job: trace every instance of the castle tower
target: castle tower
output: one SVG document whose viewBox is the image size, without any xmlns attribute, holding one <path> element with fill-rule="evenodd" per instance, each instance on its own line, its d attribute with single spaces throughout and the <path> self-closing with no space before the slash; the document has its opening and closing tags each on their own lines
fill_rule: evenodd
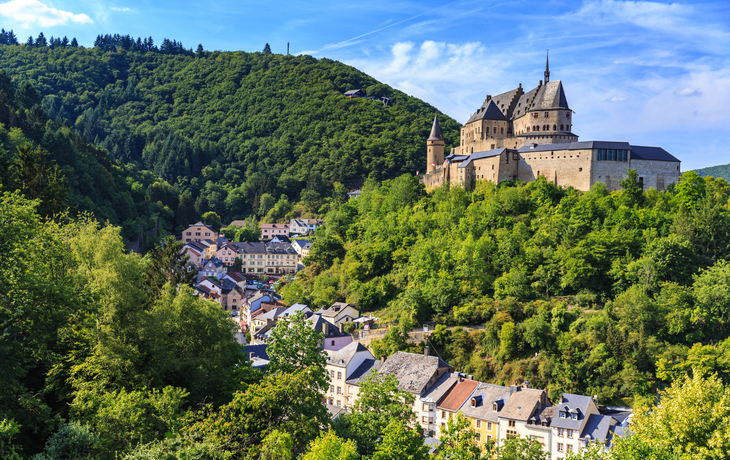
<svg viewBox="0 0 730 460">
<path fill-rule="evenodd" d="M 442 165 L 444 161 L 444 141 L 438 121 L 437 114 L 435 117 L 430 135 L 427 141 L 427 173 L 433 172 L 436 168 L 438 166 Z"/>
<path fill-rule="evenodd" d="M 549 51 L 547 52 L 546 61 L 546 68 L 544 74 L 544 81 L 546 85 L 548 83 L 550 78 L 549 63 Z"/>
</svg>

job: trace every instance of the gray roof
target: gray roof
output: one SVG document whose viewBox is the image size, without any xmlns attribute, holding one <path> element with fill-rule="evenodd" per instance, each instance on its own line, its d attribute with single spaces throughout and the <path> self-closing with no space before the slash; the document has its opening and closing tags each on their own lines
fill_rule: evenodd
<svg viewBox="0 0 730 460">
<path fill-rule="evenodd" d="M 530 110 L 535 99 L 538 94 L 538 91 L 542 88 L 539 86 L 523 94 L 519 98 L 512 114 L 512 118 L 517 118 L 523 116 Z"/>
<path fill-rule="evenodd" d="M 354 385 L 358 385 L 362 382 L 375 371 L 379 370 L 381 366 L 381 361 L 376 359 L 366 359 L 356 370 L 352 372 L 349 377 L 346 381 L 347 384 Z"/>
<path fill-rule="evenodd" d="M 343 302 L 334 302 L 327 310 L 322 309 L 317 312 L 323 316 L 328 317 L 335 317 L 340 311 L 348 306 L 354 307 L 354 305 Z"/>
<path fill-rule="evenodd" d="M 459 410 L 467 416 L 497 422 L 499 413 L 493 410 L 493 403 L 497 401 L 500 411 L 509 399 L 512 392 L 511 388 L 481 382 L 469 399 L 468 398 Z M 475 401 L 472 407 L 472 398 Z"/>
<path fill-rule="evenodd" d="M 512 394 L 499 414 L 499 417 L 517 420 L 527 421 L 541 405 L 541 400 L 544 390 L 528 389 L 518 387 L 516 391 Z"/>
<path fill-rule="evenodd" d="M 270 359 L 267 353 L 266 348 L 267 350 L 267 345 L 254 345 L 248 344 L 244 347 L 244 351 L 249 357 L 253 353 L 257 357 L 267 360 Z"/>
<path fill-rule="evenodd" d="M 464 168 L 468 166 L 474 160 L 475 160 L 497 156 L 500 156 L 504 151 L 509 149 L 503 148 L 499 148 L 497 149 L 493 149 L 486 151 L 475 152 L 468 156 L 468 158 L 457 167 Z"/>
<path fill-rule="evenodd" d="M 395 376 L 399 382 L 399 389 L 420 395 L 427 389 L 429 382 L 436 373 L 438 369 L 449 368 L 451 367 L 439 358 L 434 356 L 426 356 L 422 354 L 417 354 L 402 352 L 398 351 L 389 357 L 379 371 L 384 374 L 391 374 Z"/>
<path fill-rule="evenodd" d="M 270 319 L 274 319 L 280 316 L 280 314 L 286 310 L 286 308 L 280 307 L 276 307 L 278 308 L 274 308 L 267 312 L 263 314 L 256 317 L 256 320 L 265 321 Z"/>
<path fill-rule="evenodd" d="M 311 311 L 308 306 L 303 304 L 298 303 L 294 303 L 296 304 L 290 306 L 283 312 L 281 316 L 287 317 L 292 316 L 298 311 L 300 311 L 304 312 L 305 308 Z"/>
<path fill-rule="evenodd" d="M 450 154 L 444 159 L 454 162 L 462 161 L 469 158 L 469 155 L 458 155 Z"/>
<path fill-rule="evenodd" d="M 540 90 L 531 109 L 532 110 L 562 109 L 569 109 L 569 108 L 562 84 L 561 80 L 557 80 L 546 83 Z"/>
<path fill-rule="evenodd" d="M 327 350 L 328 357 L 327 362 L 333 365 L 346 367 L 355 355 L 357 353 L 369 350 L 359 342 L 353 342 L 337 351 Z"/>
<path fill-rule="evenodd" d="M 447 373 L 440 376 L 434 384 L 429 387 L 425 393 L 421 396 L 420 401 L 427 402 L 438 403 L 459 380 L 458 374 L 452 373 Z"/>
<path fill-rule="evenodd" d="M 561 402 L 556 404 L 557 408 L 552 424 L 553 427 L 580 430 L 584 423 L 590 407 L 595 405 L 591 397 L 586 396 L 563 393 L 561 398 Z M 571 415 L 577 409 L 577 420 L 572 420 Z M 565 414 L 565 418 L 561 418 L 561 414 Z"/>
<path fill-rule="evenodd" d="M 326 407 L 330 415 L 331 419 L 335 419 L 341 415 L 343 413 L 348 413 L 346 408 L 342 407 L 338 407 L 334 405 L 329 404 L 325 404 Z"/>
<path fill-rule="evenodd" d="M 648 160 L 661 161 L 680 162 L 677 158 L 667 152 L 663 148 L 657 147 L 635 146 L 631 146 L 631 160 Z"/>
<path fill-rule="evenodd" d="M 263 254 L 267 252 L 265 243 L 255 242 L 233 242 L 232 245 L 236 247 L 238 253 L 259 254 Z"/>
<path fill-rule="evenodd" d="M 291 247 L 291 243 L 279 242 L 281 243 L 265 243 L 266 248 L 266 252 L 271 253 L 295 254 L 297 252 Z"/>
<path fill-rule="evenodd" d="M 426 139 L 430 141 L 443 140 L 443 138 L 438 121 L 438 115 L 435 115 L 434 120 L 430 134 L 428 139 Z"/>
<path fill-rule="evenodd" d="M 494 120 L 507 121 L 507 118 L 503 112 L 498 106 L 494 99 L 491 99 L 480 107 L 469 119 L 466 124 L 483 119 Z"/>
<path fill-rule="evenodd" d="M 616 424 L 616 420 L 609 416 L 596 414 L 591 414 L 588 418 L 581 434 L 580 433 L 580 438 L 585 438 L 589 435 L 592 440 L 597 440 L 603 444 L 609 436 L 609 431 L 611 426 Z"/>
</svg>

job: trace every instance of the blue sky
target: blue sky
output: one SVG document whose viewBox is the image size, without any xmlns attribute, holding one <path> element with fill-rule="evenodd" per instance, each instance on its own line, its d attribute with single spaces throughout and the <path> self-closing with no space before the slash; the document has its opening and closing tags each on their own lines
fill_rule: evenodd
<svg viewBox="0 0 730 460">
<path fill-rule="evenodd" d="M 118 33 L 153 37 L 158 45 L 165 36 L 194 48 L 201 42 L 206 49 L 259 51 L 268 41 L 274 52 L 286 53 L 286 43 L 291 41 L 291 52 L 330 58 L 352 65 L 386 83 L 430 103 L 463 123 L 489 93 L 493 95 L 515 88 L 519 82 L 528 90 L 542 79 L 546 50 L 550 50 L 551 80 L 562 79 L 574 116 L 574 130 L 582 140 L 621 140 L 637 145 L 660 145 L 683 161 L 683 170 L 730 163 L 730 5 L 729 1 L 681 2 L 598 0 L 568 1 L 456 1 L 452 2 L 380 0 L 364 2 L 320 1 L 251 2 L 244 1 L 32 0 L 0 1 L 0 21 L 6 29 L 12 28 L 22 41 L 43 31 L 46 36 L 75 36 L 83 46 L 91 46 L 97 33 Z"/>
</svg>

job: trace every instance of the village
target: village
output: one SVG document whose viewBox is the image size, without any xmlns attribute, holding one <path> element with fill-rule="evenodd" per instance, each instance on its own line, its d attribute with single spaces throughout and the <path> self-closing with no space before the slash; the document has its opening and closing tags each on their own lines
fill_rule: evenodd
<svg viewBox="0 0 730 460">
<path fill-rule="evenodd" d="M 411 340 L 426 342 L 423 355 L 399 351 L 389 356 L 374 356 L 368 346 L 372 337 L 382 337 L 378 318 L 362 315 L 356 305 L 338 301 L 328 308 L 314 309 L 299 302 L 288 306 L 276 292 L 274 280 L 284 276 L 293 276 L 304 267 L 302 262 L 309 254 L 312 243 L 305 238 L 325 223 L 316 219 L 293 219 L 288 223 L 261 223 L 261 242 L 231 242 L 203 222 L 190 225 L 182 234 L 183 250 L 198 273 L 195 289 L 197 295 L 219 303 L 222 310 L 229 312 L 237 328 L 236 339 L 243 346 L 254 368 L 264 370 L 269 362 L 266 349 L 273 331 L 280 319 L 303 315 L 309 327 L 321 333 L 324 339 L 321 346 L 328 355 L 326 370 L 331 383 L 323 401 L 334 419 L 353 408 L 358 399 L 359 387 L 373 372 L 395 376 L 401 389 L 414 395 L 413 413 L 424 434 L 424 441 L 433 453 L 438 452 L 438 439 L 452 417 L 459 413 L 467 417 L 481 446 L 492 441 L 499 447 L 512 435 L 539 441 L 552 460 L 560 460 L 591 445 L 601 444 L 607 452 L 618 438 L 625 436 L 632 417 L 631 408 L 603 406 L 596 396 L 563 393 L 553 402 L 549 401 L 547 389 L 532 388 L 528 381 L 514 382 L 509 387 L 474 380 L 473 376 L 460 373 L 439 357 L 431 355 L 428 338 L 435 325 L 428 324 L 410 334 Z"/>
</svg>

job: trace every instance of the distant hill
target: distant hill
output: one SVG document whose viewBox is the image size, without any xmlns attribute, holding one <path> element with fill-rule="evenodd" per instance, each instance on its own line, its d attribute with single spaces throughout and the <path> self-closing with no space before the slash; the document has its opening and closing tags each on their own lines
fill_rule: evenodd
<svg viewBox="0 0 730 460">
<path fill-rule="evenodd" d="M 163 226 L 169 230 L 207 211 L 216 211 L 224 221 L 256 213 L 284 194 L 293 202 L 305 197 L 316 209 L 317 201 L 331 195 L 335 181 L 350 186 L 370 177 L 380 180 L 425 169 L 425 143 L 436 109 L 428 104 L 381 83 L 354 68 L 332 60 L 301 56 L 239 52 L 182 51 L 176 54 L 165 54 L 165 47 L 152 51 L 124 49 L 123 43 L 111 45 L 99 39 L 96 48 L 61 46 L 0 45 L 0 64 L 16 84 L 29 80 L 42 96 L 41 106 L 50 117 L 73 126 L 88 142 L 106 148 L 114 160 L 133 165 L 137 171 L 163 178 L 169 185 L 158 184 L 152 194 L 161 195 Z M 460 124 L 444 115 L 439 116 L 447 150 L 458 142 Z M 342 92 L 360 88 L 369 96 L 389 96 L 389 107 L 370 99 L 348 99 Z"/>
<path fill-rule="evenodd" d="M 709 167 L 695 170 L 700 176 L 711 176 L 717 178 L 722 178 L 729 182 L 730 182 L 730 164 L 722 165 Z"/>
</svg>

